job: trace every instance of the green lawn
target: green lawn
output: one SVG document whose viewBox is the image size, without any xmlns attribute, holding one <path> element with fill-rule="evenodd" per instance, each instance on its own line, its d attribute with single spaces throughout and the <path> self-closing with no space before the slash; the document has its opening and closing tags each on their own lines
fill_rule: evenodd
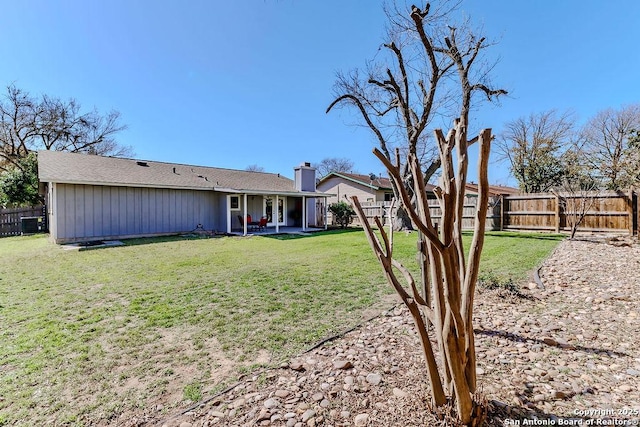
<svg viewBox="0 0 640 427">
<path fill-rule="evenodd" d="M 319 232 L 310 237 L 263 237 L 200 239 L 173 238 L 132 240 L 124 246 L 82 251 L 65 251 L 40 236 L 5 238 L 0 241 L 0 425 L 35 425 L 52 422 L 56 425 L 89 425 L 112 421 L 123 412 L 162 403 L 167 410 L 187 399 L 195 400 L 222 387 L 242 373 L 262 364 L 277 364 L 323 338 L 351 327 L 370 315 L 390 306 L 391 288 L 386 284 L 361 231 Z M 486 239 L 482 272 L 521 281 L 558 243 L 560 236 L 490 233 Z M 394 243 L 398 256 L 410 264 L 414 258 L 415 235 L 396 234 Z"/>
</svg>

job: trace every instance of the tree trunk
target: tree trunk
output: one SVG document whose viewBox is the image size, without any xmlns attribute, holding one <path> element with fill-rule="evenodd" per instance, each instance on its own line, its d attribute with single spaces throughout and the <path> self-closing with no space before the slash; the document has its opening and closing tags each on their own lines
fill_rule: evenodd
<svg viewBox="0 0 640 427">
<path fill-rule="evenodd" d="M 413 231 L 414 229 L 411 219 L 405 208 L 402 206 L 398 206 L 396 210 L 395 209 L 395 214 L 393 218 L 393 231 Z"/>
</svg>

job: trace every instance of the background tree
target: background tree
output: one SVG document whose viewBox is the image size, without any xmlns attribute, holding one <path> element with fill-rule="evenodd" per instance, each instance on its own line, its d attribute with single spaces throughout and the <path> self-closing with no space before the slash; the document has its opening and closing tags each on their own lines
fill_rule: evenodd
<svg viewBox="0 0 640 427">
<path fill-rule="evenodd" d="M 558 191 L 559 201 L 567 219 L 567 224 L 570 229 L 570 239 L 574 239 L 577 231 L 586 216 L 589 212 L 600 200 L 600 194 L 601 182 L 596 171 L 591 168 L 587 161 L 587 157 L 583 151 L 576 145 L 564 153 L 561 159 L 563 168 L 563 174 L 559 184 L 553 191 Z"/>
<path fill-rule="evenodd" d="M 253 164 L 248 166 L 244 169 L 247 171 L 258 172 L 265 172 L 265 168 L 256 164 Z"/>
<path fill-rule="evenodd" d="M 0 170 L 16 165 L 20 159 L 25 158 L 30 152 L 38 150 L 53 150 L 117 156 L 127 156 L 132 155 L 131 147 L 122 146 L 116 142 L 115 135 L 127 127 L 120 123 L 120 113 L 115 110 L 103 115 L 94 110 L 82 113 L 80 104 L 74 98 L 67 101 L 45 95 L 37 98 L 11 84 L 7 89 L 4 99 L 0 99 Z"/>
<path fill-rule="evenodd" d="M 624 189 L 639 183 L 638 176 L 640 172 L 638 158 L 637 132 L 640 128 L 640 104 L 635 104 L 617 109 L 608 109 L 600 112 L 586 123 L 582 131 L 582 137 L 584 144 L 582 148 L 588 157 L 591 167 L 597 171 L 603 180 L 603 184 L 607 189 L 614 190 Z"/>
<path fill-rule="evenodd" d="M 0 173 L 0 206 L 7 207 L 34 206 L 43 203 L 38 192 L 38 184 L 37 161 L 35 153 L 31 153 L 24 157 L 18 160 L 15 165 L 11 165 L 8 169 Z"/>
<path fill-rule="evenodd" d="M 498 149 L 501 157 L 509 161 L 511 172 L 518 182 L 521 190 L 527 193 L 546 192 L 560 184 L 564 173 L 561 157 L 575 139 L 575 118 L 569 113 L 558 114 L 555 110 L 523 117 L 507 123 L 504 131 L 498 141 Z"/>
<path fill-rule="evenodd" d="M 354 167 L 354 162 L 346 158 L 342 158 L 332 157 L 330 158 L 324 158 L 317 164 L 315 166 L 320 178 L 325 176 L 332 172 L 338 172 L 353 173 Z"/>
<path fill-rule="evenodd" d="M 433 403 L 437 409 L 449 403 L 454 405 L 460 422 L 465 425 L 479 425 L 482 421 L 482 407 L 472 400 L 476 389 L 476 361 L 472 320 L 474 296 L 484 235 L 488 197 L 488 181 L 487 176 L 491 131 L 486 129 L 475 138 L 468 138 L 470 113 L 473 95 L 479 93 L 490 99 L 507 92 L 491 89 L 486 82 L 486 69 L 476 73 L 478 55 L 489 45 L 472 31 L 466 22 L 459 26 L 454 25 L 452 11 L 444 2 L 444 8 L 432 11 L 429 4 L 422 8 L 413 5 L 410 11 L 387 13 L 390 21 L 389 41 L 383 45 L 393 59 L 384 67 L 371 67 L 366 78 L 361 78 L 359 72 L 338 76 L 336 98 L 327 111 L 338 105 L 355 106 L 377 139 L 379 146 L 373 152 L 387 169 L 397 198 L 410 220 L 418 229 L 420 276 L 417 282 L 410 270 L 393 257 L 393 231 L 385 232 L 379 218 L 374 218 L 379 230 L 379 237 L 370 226 L 356 196 L 353 201 L 373 251 L 382 266 L 385 275 L 411 313 L 421 342 Z M 479 142 L 479 196 L 473 240 L 467 259 L 462 242 L 462 222 L 468 162 L 468 147 L 475 142 Z M 443 99 L 456 108 L 454 126 L 446 136 L 439 128 L 434 131 L 439 157 L 424 162 L 418 150 L 425 137 L 426 129 Z M 438 166 L 442 166 L 442 173 L 435 191 L 442 213 L 443 222 L 437 232 L 430 216 L 425 184 Z M 428 322 L 433 323 L 438 353 L 431 342 L 427 326 Z M 444 97 L 435 96 L 439 90 L 447 92 Z M 400 145 L 406 147 L 405 156 L 401 155 Z M 453 113 L 441 108 L 439 114 Z"/>
<path fill-rule="evenodd" d="M 385 5 L 385 12 L 389 21 L 387 33 L 376 62 L 369 62 L 364 70 L 356 69 L 348 73 L 338 73 L 334 91 L 336 97 L 327 110 L 344 106 L 356 108 L 367 126 L 375 136 L 379 150 L 384 154 L 388 161 L 394 162 L 396 148 L 404 151 L 404 158 L 415 155 L 422 161 L 424 178 L 427 182 L 440 166 L 441 159 L 434 147 L 435 141 L 426 130 L 437 115 L 445 122 L 450 122 L 458 114 L 461 99 L 456 96 L 456 75 L 461 72 L 466 74 L 466 79 L 474 80 L 469 93 L 481 92 L 489 100 L 506 91 L 490 89 L 488 78 L 491 67 L 482 65 L 481 54 L 490 45 L 485 38 L 477 36 L 467 20 L 455 25 L 454 34 L 450 34 L 449 25 L 458 2 L 442 1 L 432 8 L 429 4 L 424 9 L 427 13 L 407 14 L 394 3 Z M 395 185 L 403 185 L 410 194 L 415 186 L 408 165 L 404 162 L 403 181 L 394 184 L 393 191 L 398 204 L 395 227 L 399 229 L 411 229 L 412 225 L 400 198 L 400 189 Z M 445 39 L 456 45 L 447 45 Z M 467 102 L 471 105 L 471 95 Z"/>
</svg>

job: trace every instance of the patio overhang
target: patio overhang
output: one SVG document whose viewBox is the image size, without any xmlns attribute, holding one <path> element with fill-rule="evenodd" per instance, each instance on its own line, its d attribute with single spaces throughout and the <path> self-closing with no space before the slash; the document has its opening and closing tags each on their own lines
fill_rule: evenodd
<svg viewBox="0 0 640 427">
<path fill-rule="evenodd" d="M 324 198 L 335 196 L 335 194 L 319 192 L 299 191 L 279 191 L 265 190 L 243 189 L 238 189 L 218 187 L 213 187 L 213 191 L 235 194 L 260 195 L 270 195 L 274 196 L 276 195 L 290 197 Z"/>
<path fill-rule="evenodd" d="M 336 195 L 328 193 L 305 191 L 288 191 L 245 189 L 239 189 L 220 187 L 214 187 L 213 190 L 218 192 L 225 193 L 229 195 L 236 195 L 243 198 L 243 211 L 242 218 L 247 218 L 248 213 L 247 208 L 248 205 L 247 200 L 249 196 L 273 196 L 275 205 L 277 207 L 279 199 L 285 199 L 288 197 L 298 197 L 302 199 L 302 231 L 306 231 L 308 227 L 308 211 L 307 200 L 321 198 L 325 200 L 322 213 L 324 228 L 327 229 L 327 208 L 326 199 Z M 231 234 L 231 208 L 227 205 L 227 232 Z M 243 227 L 243 235 L 247 235 L 249 230 L 246 219 L 242 223 Z M 279 233 L 280 222 L 274 220 L 276 233 Z"/>
</svg>

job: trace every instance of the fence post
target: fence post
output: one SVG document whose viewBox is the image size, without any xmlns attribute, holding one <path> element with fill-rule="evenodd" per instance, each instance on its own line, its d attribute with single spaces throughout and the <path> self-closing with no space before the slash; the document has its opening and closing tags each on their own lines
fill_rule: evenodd
<svg viewBox="0 0 640 427">
<path fill-rule="evenodd" d="M 556 202 L 555 211 L 555 233 L 559 233 L 560 231 L 560 216 L 561 210 L 560 197 L 558 193 L 555 193 L 555 204 Z"/>
</svg>

